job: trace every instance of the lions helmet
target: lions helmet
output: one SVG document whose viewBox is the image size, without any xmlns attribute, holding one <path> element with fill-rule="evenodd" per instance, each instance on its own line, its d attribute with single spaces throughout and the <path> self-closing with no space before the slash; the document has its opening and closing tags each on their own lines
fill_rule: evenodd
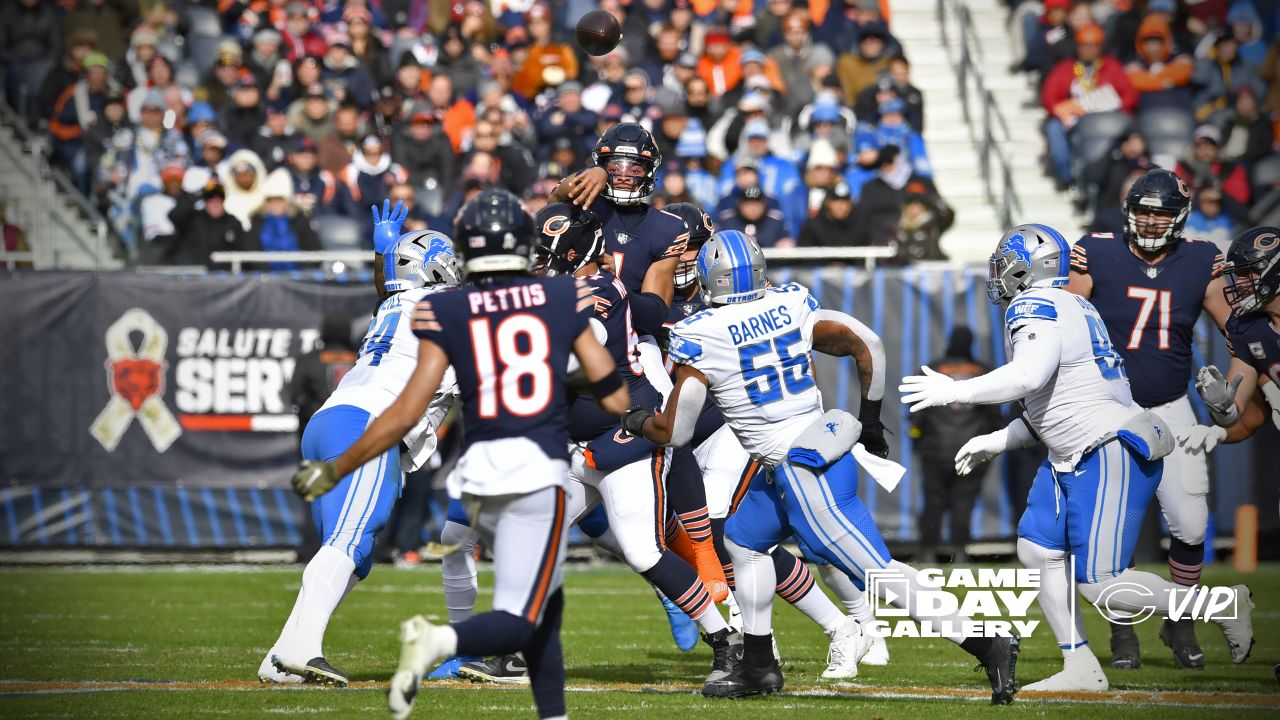
<svg viewBox="0 0 1280 720">
<path fill-rule="evenodd" d="M 535 215 L 534 224 L 537 231 L 535 273 L 546 275 L 573 274 L 587 264 L 596 260 L 604 251 L 604 237 L 602 223 L 593 212 L 570 203 L 558 202 L 546 206 Z"/>
<path fill-rule="evenodd" d="M 662 209 L 666 212 L 677 215 L 684 220 L 689 232 L 686 249 L 698 251 L 711 236 L 714 230 L 710 216 L 694 203 L 681 202 L 668 205 Z M 696 257 L 687 261 L 680 259 L 674 277 L 674 286 L 679 289 L 687 289 L 698 280 Z"/>
<path fill-rule="evenodd" d="M 518 198 L 506 190 L 490 189 L 481 192 L 462 207 L 455 221 L 455 251 L 462 261 L 465 276 L 504 272 L 527 272 L 532 265 L 534 249 L 534 236 L 532 220 Z"/>
<path fill-rule="evenodd" d="M 1189 188 L 1176 174 L 1168 170 L 1153 168 L 1134 181 L 1126 195 L 1124 205 L 1124 235 L 1127 241 L 1148 252 L 1159 251 L 1180 240 L 1190 211 L 1191 195 Z M 1137 215 L 1143 211 L 1156 213 L 1169 219 L 1169 225 L 1156 237 L 1145 237 L 1139 229 Z"/>
<path fill-rule="evenodd" d="M 709 306 L 748 302 L 763 298 L 768 283 L 765 276 L 766 262 L 763 252 L 755 241 L 740 231 L 728 230 L 716 233 L 702 246 L 697 258 L 697 271 L 702 299 Z"/>
<path fill-rule="evenodd" d="M 608 176 L 602 195 L 618 205 L 638 205 L 652 194 L 655 187 L 657 170 L 661 163 L 661 153 L 650 132 L 638 123 L 618 123 L 609 129 L 597 140 L 592 155 L 594 164 L 605 170 Z"/>
<path fill-rule="evenodd" d="M 429 230 L 412 232 L 403 234 L 389 252 L 384 255 L 384 289 L 389 293 L 437 285 L 458 285 L 462 280 L 462 266 L 454 252 L 453 244 L 449 237 L 441 233 Z"/>
<path fill-rule="evenodd" d="M 993 304 L 1007 305 L 1017 295 L 1033 287 L 1060 287 L 1068 282 L 1068 258 L 1070 247 L 1061 234 L 1050 226 L 1039 224 L 1023 224 L 1015 227 L 1004 234 L 989 261 L 988 297 Z"/>
<path fill-rule="evenodd" d="M 1234 310 L 1245 314 L 1258 311 L 1280 294 L 1280 228 L 1265 226 L 1250 229 L 1237 236 L 1228 249 L 1224 271 L 1227 283 L 1224 292 L 1225 299 Z"/>
</svg>

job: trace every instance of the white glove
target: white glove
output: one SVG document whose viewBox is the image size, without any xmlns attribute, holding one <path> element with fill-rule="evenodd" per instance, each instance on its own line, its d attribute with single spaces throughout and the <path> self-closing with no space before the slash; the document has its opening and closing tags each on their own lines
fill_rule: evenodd
<svg viewBox="0 0 1280 720">
<path fill-rule="evenodd" d="M 997 456 L 1005 450 L 1006 434 L 1004 430 L 975 437 L 964 444 L 957 454 L 955 460 L 955 469 L 958 475 L 964 476 L 968 474 L 977 466 Z"/>
<path fill-rule="evenodd" d="M 1238 410 L 1235 403 L 1236 393 L 1244 378 L 1244 374 L 1238 374 L 1229 383 L 1215 366 L 1202 367 L 1196 374 L 1196 390 L 1211 412 L 1217 425 L 1225 427 L 1234 424 L 1238 419 Z"/>
<path fill-rule="evenodd" d="M 937 372 L 926 366 L 921 366 L 923 375 L 909 376 L 903 378 L 898 389 L 904 395 L 902 402 L 911 406 L 910 411 L 915 412 L 926 408 L 945 405 L 956 402 L 957 396 L 954 379 L 946 375 Z"/>
<path fill-rule="evenodd" d="M 1196 425 L 1173 428 L 1179 445 L 1186 451 L 1193 454 L 1211 452 L 1218 444 L 1226 439 L 1227 432 L 1223 427 L 1202 425 Z"/>
</svg>

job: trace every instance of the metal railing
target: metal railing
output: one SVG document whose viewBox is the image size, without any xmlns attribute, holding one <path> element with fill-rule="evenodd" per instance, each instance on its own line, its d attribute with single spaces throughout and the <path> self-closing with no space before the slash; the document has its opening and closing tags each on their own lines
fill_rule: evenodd
<svg viewBox="0 0 1280 720">
<path fill-rule="evenodd" d="M 1015 216 L 1021 215 L 1022 207 L 1013 179 L 1012 156 L 1013 144 L 1007 122 L 995 101 L 994 95 L 986 86 L 982 69 L 985 63 L 981 45 L 978 41 L 968 6 L 961 0 L 937 0 L 936 11 L 941 41 L 955 67 L 958 94 L 964 118 L 971 131 L 970 135 L 977 148 L 980 174 L 987 201 L 995 208 L 1001 228 L 1011 227 Z M 949 20 L 955 23 L 953 40 Z M 972 103 L 976 101 L 979 107 L 975 114 Z M 992 176 L 998 172 L 998 181 Z"/>
<path fill-rule="evenodd" d="M 372 263 L 374 259 L 372 251 L 220 251 L 211 253 L 211 261 L 216 265 L 227 265 L 232 273 L 242 273 L 245 265 L 258 265 L 284 262 L 321 265 L 336 263 L 355 266 Z M 893 258 L 897 253 L 892 247 L 875 247 L 764 249 L 767 260 L 783 263 L 805 264 L 835 262 L 862 262 L 868 270 L 875 269 L 877 259 Z"/>
</svg>

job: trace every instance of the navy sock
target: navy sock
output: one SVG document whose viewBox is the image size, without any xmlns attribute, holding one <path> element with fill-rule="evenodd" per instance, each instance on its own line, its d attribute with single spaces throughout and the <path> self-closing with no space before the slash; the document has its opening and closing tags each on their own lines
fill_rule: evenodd
<svg viewBox="0 0 1280 720">
<path fill-rule="evenodd" d="M 452 625 L 458 637 L 456 653 L 460 655 L 485 656 L 510 654 L 522 649 L 529 643 L 534 634 L 535 626 L 524 618 L 502 611 L 490 611 Z"/>
<path fill-rule="evenodd" d="M 566 715 L 564 659 L 560 636 L 560 631 L 564 605 L 562 589 L 558 589 L 547 601 L 542 621 L 533 633 L 531 641 L 523 650 L 529 668 L 531 688 L 539 716 L 543 718 Z"/>
<path fill-rule="evenodd" d="M 1180 585 L 1191 586 L 1199 583 L 1205 554 L 1204 543 L 1192 545 L 1171 536 L 1168 560 L 1172 582 Z"/>
<path fill-rule="evenodd" d="M 670 550 L 664 550 L 658 563 L 641 575 L 654 585 L 691 618 L 696 618 L 713 603 L 696 571 L 687 562 Z"/>
<path fill-rule="evenodd" d="M 743 663 L 753 667 L 765 667 L 773 662 L 772 643 L 772 633 L 761 635 L 743 633 L 744 641 L 744 648 Z"/>
</svg>

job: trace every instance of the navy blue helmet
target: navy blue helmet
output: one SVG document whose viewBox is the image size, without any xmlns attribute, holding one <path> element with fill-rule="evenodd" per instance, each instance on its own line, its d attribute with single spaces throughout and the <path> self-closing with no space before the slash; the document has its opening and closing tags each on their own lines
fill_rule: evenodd
<svg viewBox="0 0 1280 720">
<path fill-rule="evenodd" d="M 455 220 L 454 251 L 462 261 L 466 275 L 506 272 L 527 272 L 532 265 L 534 252 L 534 235 L 532 219 L 516 196 L 503 189 L 489 189 L 481 192 L 463 206 Z"/>
<path fill-rule="evenodd" d="M 602 224 L 594 213 L 571 203 L 557 202 L 546 206 L 535 215 L 534 225 L 537 231 L 535 273 L 547 275 L 572 274 L 588 263 L 596 260 L 604 251 L 605 242 Z"/>
<path fill-rule="evenodd" d="M 1256 312 L 1280 294 L 1280 228 L 1265 226 L 1250 229 L 1240 234 L 1232 243 L 1226 255 L 1227 262 L 1223 272 L 1227 282 L 1224 292 L 1225 298 L 1232 308 L 1244 313 Z"/>
<path fill-rule="evenodd" d="M 1125 221 L 1124 232 L 1126 240 L 1144 251 L 1153 252 L 1160 250 L 1180 240 L 1190 211 L 1191 199 L 1190 189 L 1176 174 L 1168 170 L 1154 168 L 1146 172 L 1133 183 L 1125 197 L 1124 208 Z M 1144 237 L 1138 226 L 1137 213 L 1146 210 L 1170 217 L 1170 223 L 1162 233 L 1155 237 Z"/>
</svg>

